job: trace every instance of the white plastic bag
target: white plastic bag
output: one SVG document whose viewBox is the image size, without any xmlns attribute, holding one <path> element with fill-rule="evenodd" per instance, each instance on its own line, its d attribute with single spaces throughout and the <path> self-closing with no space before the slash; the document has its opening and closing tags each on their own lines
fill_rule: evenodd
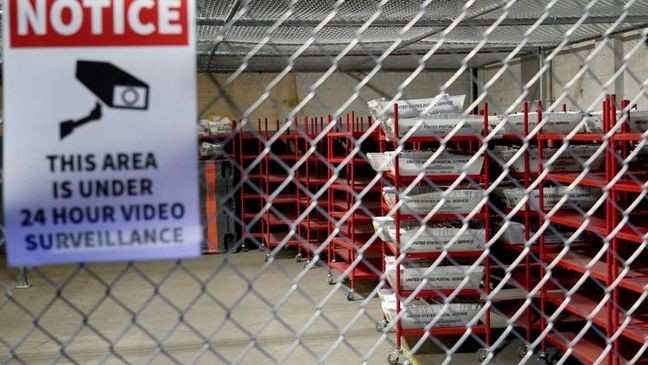
<svg viewBox="0 0 648 365">
<path fill-rule="evenodd" d="M 573 209 L 576 205 L 582 209 L 590 209 L 596 202 L 601 194 L 600 189 L 584 186 L 577 186 L 571 192 L 568 200 L 562 204 L 562 209 Z M 524 188 L 498 188 L 494 190 L 507 207 L 512 208 L 522 201 L 527 194 Z M 544 188 L 544 201 L 545 209 L 552 209 L 566 194 L 567 187 L 548 187 Z M 529 202 L 531 209 L 535 210 L 539 209 L 539 191 L 536 189 L 529 194 Z"/>
<path fill-rule="evenodd" d="M 599 147 L 595 145 L 587 145 L 585 146 L 571 146 L 566 150 L 560 153 L 559 157 L 551 164 L 552 171 L 557 172 L 579 172 L 583 170 L 584 164 L 590 157 L 594 156 L 594 160 L 590 164 L 590 171 L 599 171 L 603 168 L 604 158 L 604 153 L 596 153 Z M 503 163 L 507 163 L 512 160 L 520 148 L 497 146 L 494 149 L 494 153 L 499 156 Z M 534 173 L 539 172 L 539 155 L 538 148 L 528 148 L 529 160 L 529 172 Z M 522 172 L 525 170 L 524 161 L 524 154 L 522 153 L 512 162 L 511 169 L 516 172 Z M 543 162 L 545 166 L 547 161 L 555 155 L 559 149 L 557 148 L 543 148 Z"/>
<path fill-rule="evenodd" d="M 398 131 L 395 131 L 394 110 L 394 105 L 385 99 L 369 100 L 368 105 L 374 119 L 380 123 L 387 135 L 393 136 L 397 132 L 401 137 L 414 129 L 411 136 L 432 136 L 443 138 L 452 132 L 454 136 L 476 136 L 481 135 L 483 128 L 483 117 L 462 114 L 465 99 L 465 95 L 452 96 L 442 93 L 433 98 L 421 99 L 401 100 L 397 102 L 399 114 L 398 123 Z M 453 131 L 461 122 L 461 126 L 457 131 Z"/>
<path fill-rule="evenodd" d="M 417 117 L 421 115 L 428 115 L 444 113 L 461 113 L 465 100 L 465 95 L 451 96 L 445 93 L 442 93 L 433 98 L 401 100 L 397 101 L 398 106 L 399 118 L 408 118 Z M 394 104 L 384 98 L 369 101 L 368 106 L 375 120 L 383 121 L 394 116 Z"/>
<path fill-rule="evenodd" d="M 579 112 L 542 112 L 542 118 L 544 122 L 542 129 L 544 133 L 555 133 L 566 134 L 571 132 L 576 129 L 585 116 Z M 524 113 L 517 113 L 504 116 L 498 116 L 498 124 L 504 125 L 500 133 L 507 134 L 516 134 L 520 135 L 524 133 Z M 528 131 L 531 132 L 538 124 L 538 117 L 536 112 L 530 112 L 528 115 Z"/>
<path fill-rule="evenodd" d="M 411 213 L 420 214 L 428 214 L 442 199 L 445 191 L 436 191 L 429 188 L 415 188 L 407 195 L 401 194 L 400 198 L 403 202 L 400 208 L 401 212 L 407 214 Z M 470 213 L 480 202 L 484 197 L 484 192 L 481 190 L 467 189 L 455 189 L 448 193 L 444 201 L 437 213 L 441 214 L 448 213 Z M 391 187 L 385 187 L 383 190 L 383 197 L 387 205 L 390 209 L 395 205 L 396 201 L 395 189 Z"/>
<path fill-rule="evenodd" d="M 509 225 L 500 238 L 503 241 L 512 245 L 524 245 L 525 239 L 525 227 L 522 223 L 510 221 Z M 546 244 L 563 244 L 567 238 L 571 236 L 573 232 L 563 232 L 559 235 L 555 234 L 551 229 L 546 229 L 543 234 L 544 238 Z M 536 231 L 534 228 L 528 237 L 533 237 Z M 534 244 L 538 244 L 538 239 L 531 243 Z"/>
<path fill-rule="evenodd" d="M 451 240 L 456 239 L 452 245 L 447 248 L 448 251 L 477 251 L 484 248 L 485 236 L 485 230 L 468 228 L 462 233 L 460 228 L 448 227 L 434 227 L 426 226 L 424 231 L 417 235 L 417 233 L 421 226 L 415 222 L 408 224 L 401 222 L 400 237 L 400 248 L 401 252 L 438 252 L 443 251 L 445 247 Z M 395 244 L 396 228 L 394 219 L 391 217 L 373 217 L 373 225 L 375 230 L 383 241 Z"/>
<path fill-rule="evenodd" d="M 223 154 L 223 152 L 221 144 L 217 144 L 205 142 L 203 142 L 200 146 L 200 156 L 203 157 L 215 157 L 219 156 Z"/>
<path fill-rule="evenodd" d="M 209 130 L 211 135 L 214 136 L 224 135 L 231 134 L 233 129 L 233 122 L 227 118 L 218 118 L 209 122 Z"/>
<path fill-rule="evenodd" d="M 447 113 L 443 114 L 428 115 L 420 117 L 402 118 L 398 118 L 398 135 L 403 136 L 408 135 L 414 137 L 434 137 L 443 138 L 449 135 L 456 137 L 469 136 L 481 136 L 484 128 L 484 118 L 479 116 L 469 115 L 463 115 L 459 113 Z M 384 120 L 381 124 L 387 135 L 395 135 L 395 120 L 392 118 Z M 455 130 L 459 125 L 461 126 Z M 408 133 L 413 130 L 411 134 Z"/>
<path fill-rule="evenodd" d="M 648 130 L 648 111 L 636 110 L 629 111 L 629 117 L 626 117 L 626 123 L 628 124 L 630 132 L 637 133 L 642 133 Z M 600 112 L 593 113 L 592 118 L 589 118 L 586 125 L 588 133 L 603 133 L 603 120 Z M 617 112 L 617 122 L 621 120 L 622 116 L 620 112 Z"/>
<path fill-rule="evenodd" d="M 461 174 L 463 168 L 468 175 L 476 175 L 481 173 L 484 161 L 484 156 L 477 157 L 472 163 L 468 164 L 473 156 L 469 155 L 457 154 L 446 151 L 442 152 L 423 169 L 426 162 L 434 155 L 435 151 L 403 151 L 398 155 L 400 176 L 416 176 L 422 172 L 430 175 L 435 174 L 439 175 L 446 174 Z M 373 169 L 378 172 L 387 171 L 396 174 L 395 167 L 396 152 L 392 151 L 381 153 L 367 153 L 367 158 Z"/>
<path fill-rule="evenodd" d="M 479 289 L 484 275 L 484 266 L 479 266 L 471 269 L 471 266 L 458 265 L 446 266 L 439 266 L 429 270 L 434 261 L 422 259 L 409 259 L 401 262 L 400 271 L 401 290 L 413 290 L 417 288 L 425 278 L 427 281 L 423 286 L 422 290 L 436 290 L 455 289 L 459 287 L 462 289 Z M 385 268 L 390 285 L 395 288 L 396 280 L 396 264 L 394 256 L 385 256 Z M 463 281 L 467 277 L 468 281 L 462 285 Z"/>
<path fill-rule="evenodd" d="M 450 303 L 444 308 L 444 304 L 438 303 L 431 303 L 421 299 L 415 299 L 406 306 L 401 303 L 401 311 L 405 312 L 400 317 L 402 329 L 419 329 L 424 328 L 439 315 L 439 317 L 434 323 L 434 327 L 463 327 L 476 316 L 481 307 L 481 303 Z M 388 321 L 392 321 L 397 317 L 396 308 L 396 297 L 392 289 L 381 289 L 378 294 L 381 299 L 381 306 L 384 314 Z"/>
</svg>

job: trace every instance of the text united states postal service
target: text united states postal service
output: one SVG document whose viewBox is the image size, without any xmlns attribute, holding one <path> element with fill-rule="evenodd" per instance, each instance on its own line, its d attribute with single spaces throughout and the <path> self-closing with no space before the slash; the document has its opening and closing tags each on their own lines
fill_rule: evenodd
<svg viewBox="0 0 648 365">
<path fill-rule="evenodd" d="M 9 265 L 25 266 L 55 263 L 113 261 L 193 257 L 199 255 L 202 236 L 199 213 L 196 120 L 195 2 L 188 0 L 6 0 L 4 9 L 3 24 L 4 66 L 4 210 Z"/>
</svg>

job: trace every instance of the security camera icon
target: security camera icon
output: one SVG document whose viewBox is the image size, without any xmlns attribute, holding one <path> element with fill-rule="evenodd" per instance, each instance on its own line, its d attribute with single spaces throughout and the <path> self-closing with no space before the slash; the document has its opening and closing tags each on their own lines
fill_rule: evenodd
<svg viewBox="0 0 648 365">
<path fill-rule="evenodd" d="M 108 62 L 87 61 L 79 60 L 76 66 L 76 78 L 103 103 L 110 108 L 143 111 L 148 109 L 149 99 L 149 86 L 143 81 L 114 65 Z M 70 135 L 78 128 L 87 123 L 100 120 L 103 114 L 101 103 L 97 102 L 91 112 L 86 116 L 77 120 L 67 120 L 60 123 L 60 140 L 64 139 Z"/>
</svg>

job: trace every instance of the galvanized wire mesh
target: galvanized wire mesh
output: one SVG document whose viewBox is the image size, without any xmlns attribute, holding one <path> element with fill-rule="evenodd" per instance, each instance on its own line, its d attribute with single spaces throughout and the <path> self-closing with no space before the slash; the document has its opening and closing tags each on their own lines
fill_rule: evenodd
<svg viewBox="0 0 648 365">
<path fill-rule="evenodd" d="M 200 1 L 197 9 L 200 118 L 226 130 L 206 131 L 201 182 L 205 200 L 216 198 L 217 206 L 204 205 L 206 256 L 201 260 L 30 268 L 26 273 L 1 268 L 0 357 L 4 363 L 208 363 L 238 364 L 443 363 L 644 363 L 648 361 L 645 248 L 648 244 L 646 207 L 647 81 L 648 2 L 636 0 L 384 1 Z"/>
</svg>

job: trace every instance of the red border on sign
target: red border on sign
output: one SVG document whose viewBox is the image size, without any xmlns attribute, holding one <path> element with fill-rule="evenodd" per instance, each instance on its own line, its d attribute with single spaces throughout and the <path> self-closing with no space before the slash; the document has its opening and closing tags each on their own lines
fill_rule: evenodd
<svg viewBox="0 0 648 365">
<path fill-rule="evenodd" d="M 62 0 L 6 0 L 5 4 L 8 5 L 10 26 L 10 47 L 15 48 L 56 47 L 92 47 L 125 46 L 174 46 L 189 45 L 189 23 L 188 0 L 175 0 L 178 6 L 171 9 L 178 14 L 178 20 L 170 23 L 175 26 L 180 26 L 180 31 L 175 34 L 161 34 L 159 30 L 158 12 L 160 2 L 167 0 L 109 0 L 110 6 L 101 10 L 101 34 L 92 34 L 91 9 L 82 7 L 83 0 L 73 0 L 81 6 L 82 12 L 82 22 L 75 34 L 63 35 L 58 32 L 52 24 L 52 18 L 60 18 L 60 22 L 66 25 L 70 23 L 72 16 L 72 11 L 64 6 L 61 12 L 51 12 L 54 3 Z M 18 34 L 18 5 L 29 6 L 34 10 L 40 1 L 45 1 L 45 15 L 38 13 L 41 21 L 45 20 L 45 34 L 37 34 L 29 22 L 23 29 L 27 30 L 26 34 Z M 133 11 L 140 23 L 155 26 L 155 31 L 150 34 L 140 34 L 135 31 L 129 22 L 128 9 L 135 3 L 147 6 L 137 12 Z M 116 14 L 123 19 L 124 29 L 123 34 L 115 34 L 115 16 L 114 5 L 123 3 L 124 12 Z"/>
</svg>

